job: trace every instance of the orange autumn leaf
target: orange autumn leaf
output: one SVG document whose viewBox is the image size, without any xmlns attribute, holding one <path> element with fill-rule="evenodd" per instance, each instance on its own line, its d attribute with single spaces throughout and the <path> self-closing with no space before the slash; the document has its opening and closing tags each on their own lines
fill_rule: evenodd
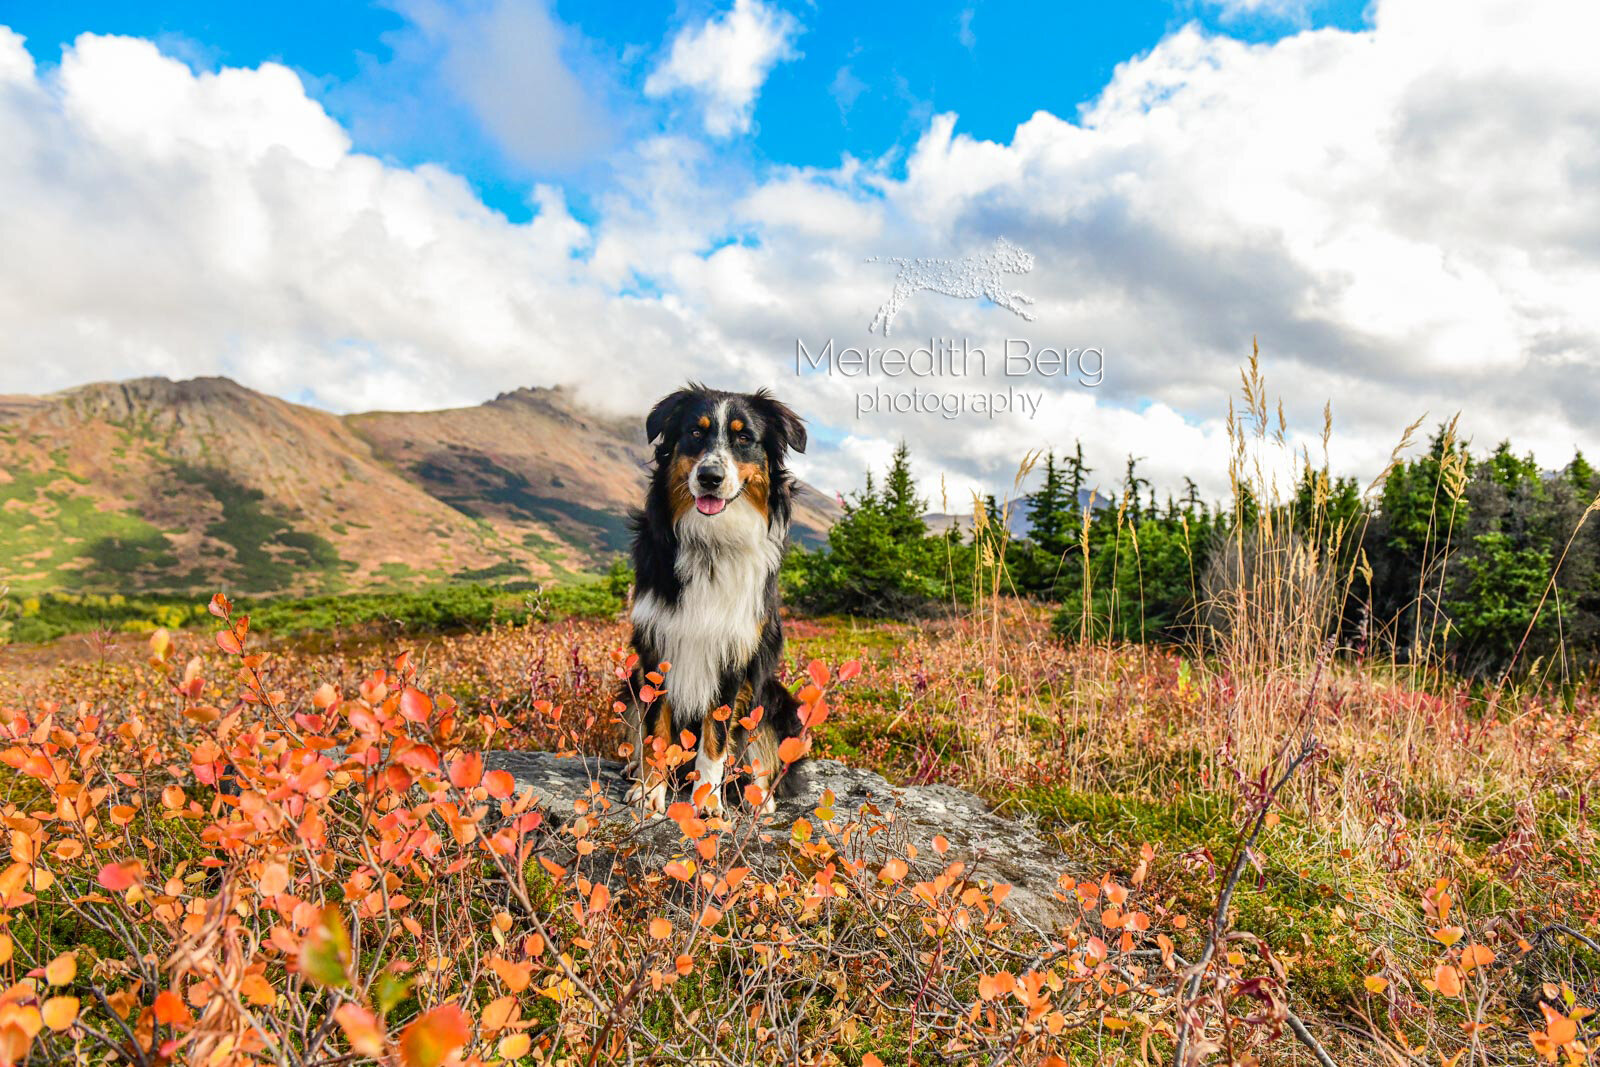
<svg viewBox="0 0 1600 1067">
<path fill-rule="evenodd" d="M 108 863 L 100 868 L 96 880 L 101 887 L 113 892 L 122 892 L 134 884 L 135 879 L 130 871 L 129 865 L 118 863 Z"/>
<path fill-rule="evenodd" d="M 275 1004 L 277 999 L 276 990 L 263 974 L 251 972 L 245 975 L 240 979 L 239 990 L 250 1004 L 261 1007 L 269 1007 Z"/>
<path fill-rule="evenodd" d="M 1455 967 L 1448 963 L 1440 963 L 1436 969 L 1434 976 L 1434 985 L 1438 992 L 1443 995 L 1453 997 L 1460 994 L 1462 987 L 1459 973 Z"/>
<path fill-rule="evenodd" d="M 77 1018 L 79 1007 L 78 997 L 68 996 L 56 996 L 45 1001 L 41 1008 L 41 1017 L 44 1025 L 54 1031 L 59 1032 L 69 1029 Z"/>
<path fill-rule="evenodd" d="M 491 969 L 511 993 L 519 993 L 526 989 L 531 979 L 532 965 L 526 962 L 520 963 L 509 961 L 499 957 L 494 957 L 489 961 Z"/>
<path fill-rule="evenodd" d="M 376 1016 L 369 1010 L 355 1003 L 344 1003 L 334 1013 L 334 1018 L 343 1031 L 353 1051 L 362 1056 L 376 1059 L 384 1055 L 385 1041 L 382 1028 Z"/>
<path fill-rule="evenodd" d="M 984 975 L 980 976 L 978 987 L 980 997 L 984 1000 L 992 1000 L 1008 995 L 1017 990 L 1017 981 L 1015 975 L 1008 971 L 1002 971 L 992 975 Z"/>
<path fill-rule="evenodd" d="M 483 784 L 491 797 L 500 798 L 509 797 L 515 790 L 515 780 L 509 772 L 502 770 L 488 772 L 483 778 Z"/>
<path fill-rule="evenodd" d="M 288 868 L 283 862 L 270 862 L 263 865 L 257 881 L 257 890 L 263 897 L 273 897 L 283 892 L 290 885 L 291 878 Z"/>
<path fill-rule="evenodd" d="M 516 998 L 510 995 L 505 995 L 496 999 L 485 1007 L 479 1020 L 481 1028 L 487 1033 L 492 1033 L 503 1029 L 517 1021 L 520 1011 Z"/>
<path fill-rule="evenodd" d="M 153 1005 L 154 1016 L 157 1022 L 164 1025 L 190 1022 L 192 1018 L 188 1007 L 177 993 L 171 990 L 164 990 L 156 996 Z"/>
<path fill-rule="evenodd" d="M 672 936 L 673 928 L 670 921 L 660 916 L 651 920 L 649 926 L 649 935 L 656 940 L 667 940 Z"/>
<path fill-rule="evenodd" d="M 504 1060 L 516 1060 L 526 1055 L 531 1047 L 531 1039 L 527 1033 L 517 1033 L 501 1039 L 496 1048 L 497 1055 Z"/>
<path fill-rule="evenodd" d="M 45 968 L 45 978 L 47 983 L 52 986 L 62 986 L 72 982 L 77 973 L 76 954 L 71 952 L 61 954 L 52 960 Z"/>
<path fill-rule="evenodd" d="M 483 777 L 483 759 L 480 753 L 465 753 L 450 764 L 449 778 L 452 785 L 459 789 L 466 790 L 477 786 Z"/>
<path fill-rule="evenodd" d="M 1563 1046 L 1571 1043 L 1577 1038 L 1576 1021 L 1541 1001 L 1540 1008 L 1546 1020 L 1545 1034 L 1554 1045 Z"/>
<path fill-rule="evenodd" d="M 805 754 L 805 742 L 799 737 L 788 737 L 780 744 L 778 754 L 781 761 L 786 764 L 791 764 L 797 761 Z"/>
<path fill-rule="evenodd" d="M 470 1036 L 470 1024 L 464 1012 L 454 1004 L 446 1004 L 431 1010 L 417 1018 L 402 1030 L 399 1041 L 402 1062 L 408 1067 L 440 1067 L 453 1053 L 464 1045 Z"/>
<path fill-rule="evenodd" d="M 402 715 L 413 722 L 425 722 L 433 709 L 433 703 L 428 696 L 416 688 L 408 687 L 401 694 L 400 706 Z"/>
</svg>

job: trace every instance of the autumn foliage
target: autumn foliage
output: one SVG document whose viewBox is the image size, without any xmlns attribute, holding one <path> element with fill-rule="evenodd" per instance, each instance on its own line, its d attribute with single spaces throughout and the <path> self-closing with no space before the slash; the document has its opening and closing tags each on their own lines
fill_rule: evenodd
<svg viewBox="0 0 1600 1067">
<path fill-rule="evenodd" d="M 269 655 L 254 646 L 248 622 L 219 594 L 210 607 L 219 620 L 212 654 L 183 657 L 165 631 L 151 639 L 139 698 L 7 710 L 2 760 L 17 775 L 6 813 L 13 862 L 0 879 L 7 931 L 0 948 L 15 979 L 0 1006 L 0 1060 L 336 1064 L 356 1057 L 417 1067 L 524 1059 L 607 1060 L 647 1046 L 663 1059 L 734 1047 L 751 1060 L 814 1061 L 872 1041 L 871 1022 L 883 1015 L 938 1055 L 1047 1058 L 1053 1038 L 1133 993 L 1111 962 L 1152 926 L 1125 888 L 1106 881 L 1062 884 L 1084 913 L 1084 933 L 1061 943 L 1014 935 L 999 907 L 1007 893 L 954 856 L 892 858 L 873 867 L 848 859 L 848 840 L 879 813 L 840 811 L 830 795 L 790 828 L 762 824 L 747 812 L 705 816 L 691 803 L 673 805 L 684 856 L 619 884 L 598 879 L 629 847 L 603 795 L 572 826 L 552 827 L 505 771 L 485 772 L 478 750 L 510 727 L 495 713 L 473 719 L 445 692 L 425 690 L 406 652 L 348 689 L 323 682 L 291 696 L 275 684 Z M 750 847 L 787 847 L 794 861 L 782 879 L 758 881 L 741 856 Z M 807 723 L 822 725 L 832 671 L 814 662 L 805 689 Z M 541 700 L 530 711 L 557 725 L 563 710 Z M 802 755 L 810 734 L 781 753 L 786 763 Z"/>
<path fill-rule="evenodd" d="M 620 623 L 531 624 L 438 641 L 420 651 L 308 650 L 262 640 L 220 595 L 213 633 L 155 634 L 132 661 L 61 667 L 8 680 L 0 722 L 9 864 L 0 875 L 0 1063 L 540 1063 L 967 1063 L 1170 1062 L 1180 1042 L 1188 1063 L 1336 1057 L 1336 1062 L 1588 1062 L 1593 1056 L 1592 876 L 1536 819 L 1516 821 L 1491 852 L 1467 850 L 1461 826 L 1407 814 L 1370 773 L 1388 766 L 1377 723 L 1410 722 L 1411 744 L 1454 744 L 1412 762 L 1417 780 L 1452 779 L 1484 798 L 1499 776 L 1592 781 L 1596 751 L 1588 711 L 1529 700 L 1516 721 L 1478 722 L 1449 696 L 1405 692 L 1333 667 L 1290 686 L 1315 727 L 1305 763 L 1282 793 L 1230 760 L 1226 709 L 1241 683 L 1153 650 L 1058 644 L 1042 612 L 1008 607 L 1001 627 L 973 617 L 881 632 L 877 652 L 851 654 L 852 630 L 801 620 L 793 636 L 819 655 L 792 665 L 810 729 L 781 756 L 845 756 L 907 781 L 956 780 L 1050 820 L 1054 798 L 1105 795 L 1128 810 L 1147 803 L 1166 766 L 1180 766 L 1194 793 L 1232 798 L 1215 841 L 1096 819 L 1054 821 L 1075 871 L 1054 887 L 1068 920 L 1057 930 L 1032 930 L 1005 911 L 1011 888 L 938 837 L 930 853 L 861 847 L 893 835 L 893 812 L 816 795 L 801 818 L 759 820 L 748 805 L 712 813 L 684 798 L 667 812 L 677 854 L 657 869 L 635 861 L 638 815 L 597 789 L 570 823 L 555 825 L 505 771 L 486 769 L 482 750 L 531 746 L 613 757 L 621 740 L 609 694 L 630 669 Z M 1288 881 L 1322 900 L 1285 923 L 1253 903 Z M 1314 915 L 1343 915 L 1356 949 L 1334 958 L 1344 934 L 1298 928 Z M 1338 966 L 1352 991 L 1311 996 L 1308 986 Z M 778 874 L 758 875 L 755 853 L 783 857 Z M 1359 871 L 1342 882 L 1318 858 Z M 1216 906 L 1232 875 L 1232 908 Z"/>
</svg>

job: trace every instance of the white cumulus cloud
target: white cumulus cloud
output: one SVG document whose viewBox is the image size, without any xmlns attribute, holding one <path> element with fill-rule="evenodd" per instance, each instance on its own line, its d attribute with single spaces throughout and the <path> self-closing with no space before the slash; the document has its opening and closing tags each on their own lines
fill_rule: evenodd
<svg viewBox="0 0 1600 1067">
<path fill-rule="evenodd" d="M 800 31 L 800 23 L 789 14 L 760 0 L 737 0 L 731 9 L 700 24 L 684 28 L 676 36 L 664 61 L 650 74 L 645 84 L 646 95 L 659 96 L 686 90 L 701 102 L 705 131 L 718 138 L 749 131 L 756 97 L 771 70 L 780 61 L 794 57 L 792 42 Z"/>
</svg>

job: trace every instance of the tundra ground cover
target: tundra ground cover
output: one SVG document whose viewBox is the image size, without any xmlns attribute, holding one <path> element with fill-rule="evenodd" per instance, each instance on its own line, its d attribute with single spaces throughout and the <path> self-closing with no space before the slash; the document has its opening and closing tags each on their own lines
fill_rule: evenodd
<svg viewBox="0 0 1600 1067">
<path fill-rule="evenodd" d="M 1083 875 L 1061 886 L 1077 920 L 1044 940 L 1005 922 L 1002 887 L 966 876 L 970 856 L 913 856 L 853 870 L 847 841 L 875 819 L 818 796 L 809 819 L 770 826 L 676 808 L 683 859 L 612 886 L 597 875 L 628 843 L 544 822 L 472 759 L 478 747 L 535 747 L 613 755 L 619 742 L 610 706 L 627 632 L 614 619 L 533 623 L 391 646 L 383 639 L 262 641 L 230 617 L 206 632 L 0 652 L 9 866 L 0 876 L 6 992 L 0 996 L 0 1058 L 38 1062 L 675 1062 L 942 1063 L 1171 1062 L 1180 1036 L 1191 1062 L 1583 1062 L 1592 1056 L 1600 900 L 1590 806 L 1600 762 L 1595 693 L 1584 687 L 1498 698 L 1438 681 L 1416 688 L 1386 665 L 1324 659 L 1298 675 L 1235 676 L 1225 663 L 1147 647 L 1059 641 L 1044 609 L 998 600 L 988 610 L 920 625 L 795 619 L 789 678 L 813 707 L 812 753 L 874 768 L 902 783 L 951 782 L 1044 822 Z M 739 858 L 750 847 L 788 849 L 787 877 L 757 884 Z M 1295 755 L 1306 757 L 1278 794 L 1268 794 Z"/>
</svg>

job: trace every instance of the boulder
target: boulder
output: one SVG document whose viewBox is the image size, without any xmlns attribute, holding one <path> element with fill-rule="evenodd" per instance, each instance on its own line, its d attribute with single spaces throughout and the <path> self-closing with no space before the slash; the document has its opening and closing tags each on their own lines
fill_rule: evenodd
<svg viewBox="0 0 1600 1067">
<path fill-rule="evenodd" d="M 789 828 L 797 818 L 817 819 L 814 810 L 827 789 L 834 794 L 836 819 L 861 822 L 870 832 L 853 833 L 842 847 L 845 856 L 877 867 L 891 856 L 906 858 L 909 844 L 917 850 L 911 869 L 927 878 L 955 859 L 966 861 L 968 878 L 1013 887 L 1003 903 L 1017 921 L 1042 933 L 1052 933 L 1069 915 L 1066 904 L 1057 896 L 1061 875 L 1084 876 L 1023 814 L 996 815 L 977 795 L 948 785 L 894 786 L 877 774 L 830 760 L 807 760 L 803 795 L 779 802 L 776 812 L 765 818 L 768 841 L 743 832 L 754 813 L 740 805 L 730 840 L 747 840 L 742 862 L 764 879 L 777 879 L 793 859 L 773 841 L 787 841 Z M 484 752 L 485 769 L 509 771 L 520 790 L 532 791 L 548 820 L 565 827 L 578 817 L 578 802 L 597 820 L 596 832 L 626 835 L 626 842 L 619 851 L 639 866 L 657 869 L 688 850 L 675 823 L 661 818 L 642 822 L 625 798 L 630 784 L 620 762 L 539 752 L 501 750 Z M 592 878 L 612 878 L 614 865 L 585 872 Z M 933 839 L 941 835 L 950 843 L 942 857 L 934 850 Z"/>
</svg>

